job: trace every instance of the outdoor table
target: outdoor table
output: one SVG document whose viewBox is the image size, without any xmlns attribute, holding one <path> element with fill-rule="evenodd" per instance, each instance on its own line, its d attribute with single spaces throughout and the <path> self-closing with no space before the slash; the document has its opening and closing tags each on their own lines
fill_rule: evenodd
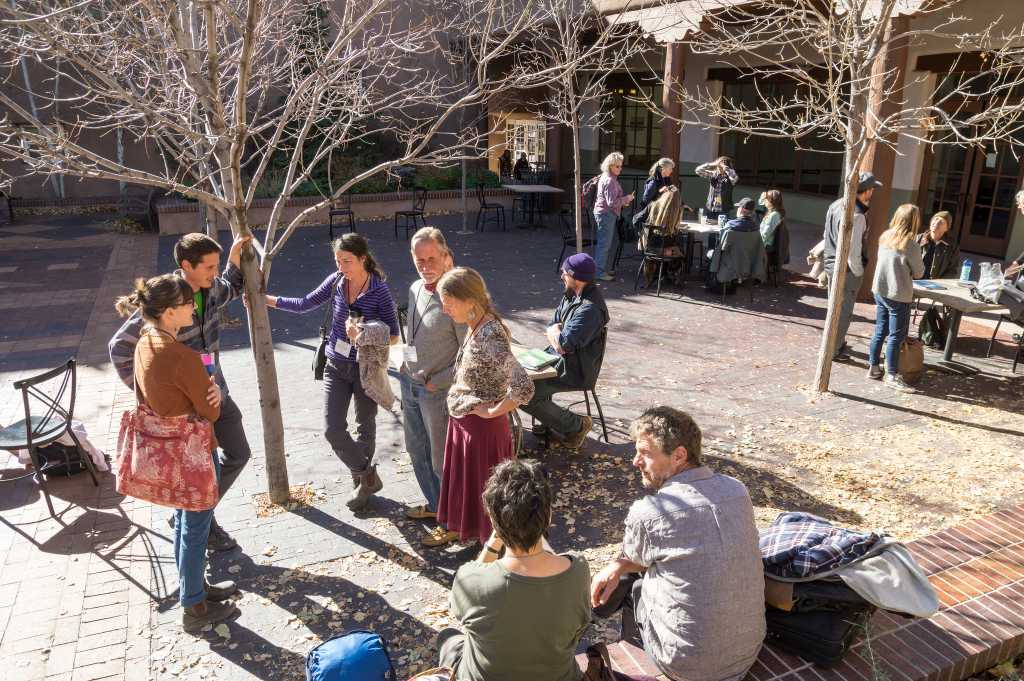
<svg viewBox="0 0 1024 681">
<path fill-rule="evenodd" d="M 515 193 L 525 195 L 528 203 L 528 220 L 526 224 L 520 224 L 515 226 L 521 229 L 531 229 L 540 226 L 535 220 L 535 216 L 537 209 L 538 197 L 542 194 L 560 194 L 565 192 L 561 188 L 540 184 L 503 184 L 502 187 Z"/>
<path fill-rule="evenodd" d="M 945 287 L 939 290 L 928 289 L 918 281 L 914 281 L 913 295 L 915 299 L 928 299 L 943 304 L 947 310 L 947 335 L 943 355 L 943 363 L 949 363 L 952 359 L 962 316 L 966 313 L 989 312 L 1007 313 L 1009 309 L 1000 305 L 983 302 L 972 297 L 968 287 L 960 285 L 958 279 L 936 279 L 927 281 Z"/>
<path fill-rule="evenodd" d="M 403 360 L 404 349 L 405 345 L 401 343 L 398 343 L 389 347 L 389 364 L 396 374 L 400 370 Z M 526 368 L 527 375 L 534 381 L 556 378 L 558 374 L 556 369 L 551 365 L 540 370 L 534 370 Z M 511 346 L 513 350 L 524 350 L 528 347 L 514 343 Z"/>
<path fill-rule="evenodd" d="M 694 239 L 698 239 L 702 242 L 703 246 L 699 254 L 699 262 L 702 266 L 706 257 L 704 252 L 705 248 L 714 249 L 717 245 L 719 236 L 721 229 L 717 223 L 711 224 L 703 223 L 697 220 L 684 220 L 680 219 L 679 228 L 685 232 L 692 234 Z M 692 252 L 687 252 L 686 257 L 687 270 L 688 272 L 692 261 Z M 693 242 L 691 240 L 690 249 L 692 249 Z"/>
</svg>

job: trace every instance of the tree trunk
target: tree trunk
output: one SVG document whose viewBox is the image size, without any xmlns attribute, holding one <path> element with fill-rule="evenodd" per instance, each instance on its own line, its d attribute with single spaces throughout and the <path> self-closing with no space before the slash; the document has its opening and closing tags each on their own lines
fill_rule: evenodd
<svg viewBox="0 0 1024 681">
<path fill-rule="evenodd" d="M 574 227 L 576 235 L 576 244 L 577 252 L 583 252 L 583 211 L 587 209 L 582 200 L 580 129 L 578 108 L 573 110 L 571 131 L 573 142 L 574 164 L 574 202 L 575 208 L 574 212 L 575 222 Z"/>
<path fill-rule="evenodd" d="M 266 287 L 254 249 L 250 246 L 242 250 L 241 267 L 244 278 L 244 289 L 248 299 L 248 311 L 250 340 L 255 364 L 263 430 L 263 438 L 269 497 L 272 503 L 283 504 L 289 499 L 289 483 L 284 444 L 283 419 L 270 322 L 265 299 Z M 236 234 L 251 234 L 244 215 L 235 216 L 232 232 Z"/>
<path fill-rule="evenodd" d="M 844 192 L 845 208 L 839 235 L 833 273 L 830 283 L 826 319 L 817 364 L 814 384 L 816 393 L 828 392 L 833 358 L 836 347 L 840 309 L 843 303 L 844 289 L 848 267 L 848 259 L 851 246 L 854 214 L 860 162 L 863 155 L 862 126 L 852 122 L 849 127 L 856 132 L 857 143 L 847 145 L 844 163 Z M 866 98 L 861 92 L 853 97 L 854 111 L 861 111 L 856 107 L 866 105 Z"/>
</svg>

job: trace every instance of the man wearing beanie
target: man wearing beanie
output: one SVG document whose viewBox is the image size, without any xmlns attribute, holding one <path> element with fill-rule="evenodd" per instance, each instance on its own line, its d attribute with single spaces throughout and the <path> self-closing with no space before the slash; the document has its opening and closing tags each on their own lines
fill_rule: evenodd
<svg viewBox="0 0 1024 681">
<path fill-rule="evenodd" d="M 555 365 L 559 375 L 555 378 L 536 381 L 534 397 L 521 408 L 562 439 L 566 447 L 576 450 L 581 446 L 592 425 L 590 416 L 580 416 L 555 404 L 551 399 L 555 393 L 592 389 L 596 383 L 606 344 L 606 329 L 609 319 L 608 308 L 596 283 L 597 267 L 592 257 L 584 252 L 566 257 L 561 269 L 561 278 L 565 288 L 564 296 L 558 305 L 546 333 L 550 345 L 548 351 L 561 357 Z"/>
</svg>

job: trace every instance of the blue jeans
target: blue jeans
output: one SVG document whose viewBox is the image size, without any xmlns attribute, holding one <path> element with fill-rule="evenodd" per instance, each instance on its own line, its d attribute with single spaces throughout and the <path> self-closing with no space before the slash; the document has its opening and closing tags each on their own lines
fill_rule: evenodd
<svg viewBox="0 0 1024 681">
<path fill-rule="evenodd" d="M 874 333 L 870 341 L 868 357 L 870 366 L 877 366 L 880 362 L 881 347 L 884 339 L 886 350 L 886 372 L 891 375 L 898 374 L 898 365 L 900 346 L 908 335 L 911 304 L 892 300 L 874 294 L 876 305 L 876 323 Z"/>
<path fill-rule="evenodd" d="M 597 225 L 597 231 L 594 258 L 597 268 L 597 276 L 599 277 L 611 271 L 613 263 L 609 262 L 609 256 L 617 239 L 616 225 L 618 218 L 613 212 L 594 213 Z"/>
<path fill-rule="evenodd" d="M 400 378 L 402 406 L 402 415 L 406 449 L 409 453 L 413 471 L 430 511 L 436 512 L 439 498 L 443 471 L 445 442 L 449 415 L 446 402 L 447 390 L 428 391 L 424 384 L 414 381 L 404 373 Z"/>
<path fill-rule="evenodd" d="M 190 511 L 175 509 L 175 524 L 174 543 L 175 561 L 179 576 L 179 601 L 182 607 L 190 607 L 204 601 L 206 597 L 205 583 L 206 547 L 213 515 L 213 509 L 202 511 Z M 217 478 L 220 479 L 220 460 L 214 451 L 212 457 Z"/>
</svg>

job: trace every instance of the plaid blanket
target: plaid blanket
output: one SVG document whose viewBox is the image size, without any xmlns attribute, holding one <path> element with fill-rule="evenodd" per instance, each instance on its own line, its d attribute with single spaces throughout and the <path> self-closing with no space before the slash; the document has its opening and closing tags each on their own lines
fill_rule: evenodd
<svg viewBox="0 0 1024 681">
<path fill-rule="evenodd" d="M 786 578 L 803 578 L 829 571 L 856 560 L 868 552 L 881 537 L 875 533 L 862 533 L 835 527 L 822 518 L 806 513 L 791 512 L 780 514 L 773 524 L 760 533 L 759 546 L 765 570 L 769 574 Z"/>
</svg>

